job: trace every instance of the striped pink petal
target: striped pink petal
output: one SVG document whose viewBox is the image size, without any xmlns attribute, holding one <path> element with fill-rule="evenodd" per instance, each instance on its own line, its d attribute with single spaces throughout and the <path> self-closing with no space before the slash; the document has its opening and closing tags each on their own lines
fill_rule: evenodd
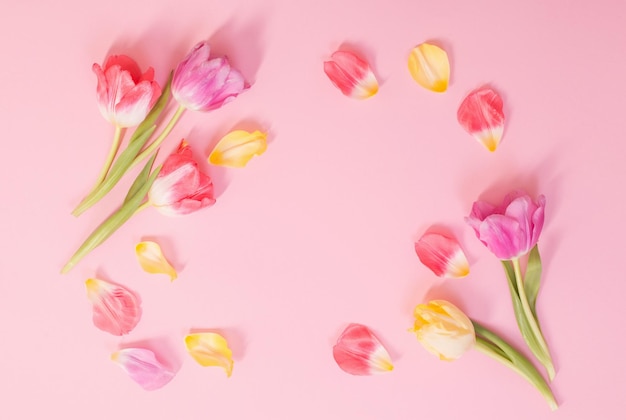
<svg viewBox="0 0 626 420">
<path fill-rule="evenodd" d="M 469 263 L 457 240 L 438 233 L 430 232 L 426 232 L 418 241 L 415 245 L 415 249 L 420 261 L 436 275 L 445 278 L 461 278 L 469 275 Z"/>
<path fill-rule="evenodd" d="M 503 100 L 495 91 L 490 88 L 486 87 L 474 91 L 465 98 L 458 109 L 457 118 L 461 126 L 473 136 L 491 152 L 495 151 L 499 144 L 503 135 L 504 125 Z"/>
<path fill-rule="evenodd" d="M 331 61 L 324 62 L 324 71 L 334 85 L 345 95 L 355 99 L 366 99 L 376 94 L 378 90 L 378 82 L 368 63 L 350 52 L 344 51 L 337 51 L 331 55 Z"/>
<path fill-rule="evenodd" d="M 121 367 L 129 376 L 134 381 L 144 389 L 149 391 L 159 389 L 171 381 L 175 374 L 158 361 L 155 354 L 151 350 L 140 348 L 125 348 L 111 355 L 111 359 Z"/>
<path fill-rule="evenodd" d="M 394 369 L 391 360 L 387 351 L 370 330 L 365 326 L 358 324 L 350 324 L 342 333 L 333 349 L 333 355 L 336 362 L 341 369 L 350 374 L 355 375 L 370 375 L 388 372 Z"/>
<path fill-rule="evenodd" d="M 86 284 L 88 298 L 91 302 L 93 306 L 93 322 L 96 327 L 117 336 L 127 334 L 135 328 L 141 317 L 140 301 L 134 294 L 122 286 L 116 285 L 97 279 L 87 279 Z"/>
</svg>

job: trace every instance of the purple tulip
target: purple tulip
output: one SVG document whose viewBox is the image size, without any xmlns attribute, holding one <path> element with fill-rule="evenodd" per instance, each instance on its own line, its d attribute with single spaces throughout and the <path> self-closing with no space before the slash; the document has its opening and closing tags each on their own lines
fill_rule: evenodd
<svg viewBox="0 0 626 420">
<path fill-rule="evenodd" d="M 482 243 L 497 257 L 502 260 L 510 260 L 518 258 L 526 254 L 536 245 L 544 223 L 545 196 L 540 195 L 535 203 L 530 196 L 521 191 L 515 191 L 505 197 L 501 205 L 497 207 L 482 201 L 478 201 L 473 204 L 471 215 L 464 220 L 471 226 Z"/>
<path fill-rule="evenodd" d="M 208 111 L 216 109 L 233 100 L 248 87 L 243 77 L 239 71 L 232 68 L 226 58 L 217 58 L 209 59 L 210 48 L 207 42 L 199 42 L 181 63 L 175 69 L 172 82 L 172 94 L 179 104 L 185 108 L 196 111 Z"/>
</svg>

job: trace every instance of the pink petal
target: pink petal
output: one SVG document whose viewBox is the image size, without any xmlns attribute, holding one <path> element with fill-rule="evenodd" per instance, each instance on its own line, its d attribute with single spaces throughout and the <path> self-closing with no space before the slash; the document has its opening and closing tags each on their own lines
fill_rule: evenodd
<svg viewBox="0 0 626 420">
<path fill-rule="evenodd" d="M 493 254 L 501 260 L 508 260 L 520 256 L 520 249 L 523 249 L 524 235 L 517 220 L 498 214 L 493 214 L 484 220 L 479 229 L 479 238 Z"/>
<path fill-rule="evenodd" d="M 466 257 L 457 240 L 434 232 L 430 232 L 424 234 L 415 245 L 416 252 L 421 262 L 439 277 L 452 278 L 461 278 L 469 275 L 469 264 Z"/>
<path fill-rule="evenodd" d="M 332 61 L 324 62 L 324 71 L 334 85 L 345 95 L 357 99 L 365 99 L 370 97 L 377 93 L 378 89 L 378 83 L 374 75 L 367 62 L 361 59 L 351 52 L 343 51 L 337 51 L 331 55 Z"/>
<path fill-rule="evenodd" d="M 490 151 L 495 151 L 501 140 L 504 127 L 504 123 L 503 102 L 501 97 L 493 90 L 489 88 L 481 88 L 471 93 L 464 99 L 459 108 L 457 114 L 458 121 L 463 128 L 474 137 Z"/>
<path fill-rule="evenodd" d="M 140 348 L 125 348 L 113 354 L 110 358 L 117 364 L 129 375 L 131 379 L 137 383 L 144 389 L 149 391 L 158 389 L 169 383 L 176 374 L 168 369 L 158 361 L 155 354 L 151 350 Z"/>
<path fill-rule="evenodd" d="M 86 284 L 88 298 L 91 302 L 93 306 L 93 322 L 96 327 L 117 336 L 128 334 L 138 323 L 141 317 L 141 311 L 139 299 L 131 292 L 121 286 L 116 285 L 97 279 L 87 279 Z"/>
<path fill-rule="evenodd" d="M 355 375 L 370 375 L 392 371 L 393 367 L 389 354 L 379 341 L 367 327 L 359 324 L 350 324 L 342 333 L 333 349 L 333 355 L 336 362 L 341 369 L 350 374 Z"/>
</svg>

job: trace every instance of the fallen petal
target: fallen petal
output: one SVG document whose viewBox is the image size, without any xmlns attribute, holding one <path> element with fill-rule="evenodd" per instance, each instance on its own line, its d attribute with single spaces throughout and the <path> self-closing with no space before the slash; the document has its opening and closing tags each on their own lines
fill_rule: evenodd
<svg viewBox="0 0 626 420">
<path fill-rule="evenodd" d="M 420 261 L 436 275 L 439 277 L 450 278 L 461 278 L 469 275 L 469 264 L 466 257 L 457 240 L 434 232 L 426 232 L 418 241 L 415 245 L 415 249 Z"/>
<path fill-rule="evenodd" d="M 267 150 L 267 134 L 259 131 L 255 131 L 251 133 L 244 130 L 236 130 L 229 133 L 220 140 L 210 154 L 208 159 L 210 163 L 218 166 L 239 167 L 244 167 L 253 156 L 260 156 Z"/>
<path fill-rule="evenodd" d="M 233 364 L 232 353 L 225 338 L 216 333 L 206 332 L 189 334 L 185 338 L 186 347 L 190 355 L 202 366 L 215 366 L 222 367 L 229 378 L 232 374 Z"/>
<path fill-rule="evenodd" d="M 343 51 L 336 51 L 331 56 L 331 60 L 324 62 L 324 71 L 334 85 L 345 95 L 355 99 L 365 99 L 375 95 L 378 91 L 378 83 L 376 78 L 368 63 L 351 52 Z"/>
<path fill-rule="evenodd" d="M 464 99 L 459 108 L 457 114 L 458 121 L 462 127 L 491 152 L 495 151 L 499 144 L 503 135 L 504 125 L 503 100 L 495 91 L 490 88 L 481 88 L 471 93 Z"/>
<path fill-rule="evenodd" d="M 130 377 L 144 389 L 149 391 L 159 389 L 171 381 L 175 374 L 164 366 L 157 360 L 156 356 L 151 350 L 140 348 L 125 348 L 116 352 L 111 355 L 111 359 L 123 369 Z"/>
<path fill-rule="evenodd" d="M 121 286 L 116 285 L 97 279 L 86 279 L 87 295 L 93 306 L 93 322 L 96 327 L 117 336 L 128 334 L 138 323 L 141 317 L 141 311 L 139 299 L 133 293 Z"/>
<path fill-rule="evenodd" d="M 177 273 L 164 256 L 160 247 L 157 243 L 150 241 L 145 241 L 137 244 L 135 249 L 137 258 L 143 270 L 152 274 L 164 274 L 169 275 L 171 282 L 177 278 Z"/>
<path fill-rule="evenodd" d="M 370 330 L 366 326 L 358 324 L 350 324 L 343 332 L 338 339 L 337 343 L 333 348 L 333 355 L 336 362 L 341 369 L 350 374 L 355 375 L 369 375 L 388 372 L 394 369 L 388 352 Z"/>
<path fill-rule="evenodd" d="M 450 73 L 450 67 L 447 53 L 439 47 L 428 43 L 422 43 L 413 49 L 409 56 L 408 65 L 410 74 L 418 84 L 427 89 L 436 92 L 446 92 L 449 83 Z"/>
</svg>

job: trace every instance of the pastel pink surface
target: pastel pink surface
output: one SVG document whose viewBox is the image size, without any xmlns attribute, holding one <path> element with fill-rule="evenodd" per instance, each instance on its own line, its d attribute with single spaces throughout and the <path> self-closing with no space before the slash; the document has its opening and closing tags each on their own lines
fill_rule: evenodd
<svg viewBox="0 0 626 420">
<path fill-rule="evenodd" d="M 0 170 L 2 254 L 0 265 L 1 396 L 0 418 L 178 419 L 195 417 L 200 406 L 219 419 L 385 419 L 442 418 L 571 419 L 620 418 L 626 386 L 626 344 L 621 323 L 626 285 L 621 274 L 626 205 L 620 194 L 626 174 L 624 167 L 623 113 L 626 108 L 626 30 L 623 24 L 626 5 L 623 1 L 573 2 L 564 0 L 515 2 L 413 1 L 221 1 L 213 0 L 85 2 L 63 0 L 51 2 L 12 2 L 0 19 L 5 35 L 0 41 L 5 62 L 0 71 L 4 83 L 0 103 L 6 151 Z M 89 232 L 122 201 L 131 181 L 129 176 L 101 203 L 77 219 L 69 215 L 95 179 L 114 132 L 98 111 L 92 63 L 103 63 L 108 54 L 128 54 L 143 68 L 154 67 L 156 80 L 163 85 L 170 71 L 201 39 L 208 39 L 215 55 L 225 55 L 251 85 L 249 90 L 223 108 L 207 113 L 186 112 L 159 155 L 161 162 L 185 137 L 199 157 L 206 156 L 219 139 L 233 129 L 269 131 L 268 150 L 239 171 L 200 165 L 214 181 L 217 204 L 181 218 L 167 218 L 150 208 L 134 218 L 65 277 L 58 272 Z M 409 331 L 414 305 L 432 299 L 447 299 L 522 349 L 524 344 L 517 330 L 501 266 L 463 221 L 476 198 L 495 203 L 515 187 L 547 198 L 545 221 L 539 244 L 544 262 L 544 279 L 537 305 L 541 326 L 555 358 L 557 374 L 553 387 L 561 408 L 552 414 L 539 394 L 518 375 L 473 350 L 454 363 L 439 362 L 424 350 Z M 93 327 L 83 282 L 90 276 L 125 285 L 142 297 L 142 320 L 127 337 L 112 337 Z M 395 364 L 392 373 L 370 377 L 347 376 L 334 363 L 331 350 L 343 326 L 353 322 L 375 326 Z M 504 97 L 506 138 L 493 154 L 476 145 L 456 121 L 457 108 L 466 93 L 487 83 Z M 417 261 L 412 243 L 432 224 L 445 225 L 459 239 L 471 263 L 471 274 L 461 281 L 441 281 Z M 364 102 L 343 99 L 323 72 L 322 61 L 345 44 L 369 62 L 381 83 L 378 94 Z M 160 390 L 145 393 L 108 359 L 119 347 L 147 347 L 175 364 L 176 378 Z M 447 93 L 435 96 L 415 85 L 406 67 L 408 52 L 417 44 L 431 40 L 445 48 L 451 59 L 451 83 Z M 218 330 L 229 342 L 237 367 L 232 377 L 197 366 L 185 354 L 183 338 L 191 330 Z M 176 282 L 160 281 L 140 269 L 132 249 L 140 240 L 157 240 L 180 274 Z"/>
</svg>

